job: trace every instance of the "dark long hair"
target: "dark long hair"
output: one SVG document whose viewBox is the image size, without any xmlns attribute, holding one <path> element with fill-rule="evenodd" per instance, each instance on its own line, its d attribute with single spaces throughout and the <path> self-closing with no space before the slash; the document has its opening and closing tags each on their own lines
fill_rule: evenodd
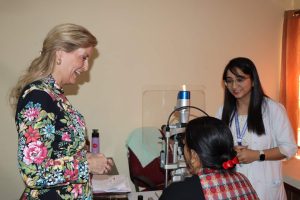
<svg viewBox="0 0 300 200">
<path fill-rule="evenodd" d="M 250 76 L 252 81 L 253 85 L 250 98 L 250 104 L 248 108 L 248 116 L 247 120 L 248 130 L 252 131 L 258 135 L 262 135 L 265 134 L 265 128 L 263 123 L 262 112 L 262 106 L 264 101 L 264 97 L 268 96 L 264 92 L 262 88 L 258 73 L 255 65 L 250 59 L 242 57 L 238 57 L 231 60 L 229 62 L 226 66 L 223 73 L 223 80 L 226 81 L 227 72 L 229 71 L 238 76 L 237 69 L 240 69 L 244 73 Z M 234 113 L 236 110 L 236 99 L 230 92 L 227 87 L 225 87 L 224 102 L 223 112 L 222 115 L 222 119 L 226 124 L 230 126 L 233 118 Z"/>
<path fill-rule="evenodd" d="M 203 117 L 195 118 L 188 123 L 186 129 L 186 135 L 185 144 L 189 149 L 193 149 L 198 155 L 200 159 L 203 168 L 222 169 L 223 162 L 230 160 L 236 156 L 236 153 L 233 148 L 233 139 L 232 134 L 228 126 L 222 121 L 213 117 L 205 116 Z"/>
</svg>

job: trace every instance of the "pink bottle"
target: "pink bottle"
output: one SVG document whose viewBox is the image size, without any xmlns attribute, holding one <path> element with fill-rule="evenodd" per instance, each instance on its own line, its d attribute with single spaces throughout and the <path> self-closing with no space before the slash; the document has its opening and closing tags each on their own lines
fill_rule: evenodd
<svg viewBox="0 0 300 200">
<path fill-rule="evenodd" d="M 92 136 L 92 153 L 100 153 L 100 137 L 98 129 L 93 129 Z"/>
</svg>

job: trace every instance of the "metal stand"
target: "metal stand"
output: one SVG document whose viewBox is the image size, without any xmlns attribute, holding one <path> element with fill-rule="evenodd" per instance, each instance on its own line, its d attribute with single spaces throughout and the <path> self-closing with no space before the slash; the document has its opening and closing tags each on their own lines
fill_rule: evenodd
<svg viewBox="0 0 300 200">
<path fill-rule="evenodd" d="M 165 133 L 165 149 L 164 166 L 163 166 L 165 170 L 165 187 L 167 187 L 169 178 L 169 170 L 173 170 L 174 174 L 173 175 L 172 182 L 184 180 L 183 179 L 186 174 L 185 172 L 186 164 L 183 157 L 183 148 L 182 150 L 180 146 L 178 146 L 178 141 L 174 141 L 173 147 L 173 151 L 172 162 L 169 163 L 169 153 L 170 141 L 170 137 L 175 136 L 180 133 L 184 133 L 185 129 L 186 128 L 167 127 L 167 129 Z"/>
<path fill-rule="evenodd" d="M 209 116 L 206 112 L 199 108 L 192 106 L 184 106 L 174 110 L 169 116 L 166 127 L 164 133 L 164 156 L 161 156 L 161 166 L 165 171 L 165 187 L 169 186 L 168 185 L 169 177 L 169 171 L 172 170 L 173 174 L 170 174 L 173 176 L 172 179 L 173 182 L 180 181 L 184 179 L 188 174 L 186 167 L 186 164 L 184 158 L 183 151 L 184 151 L 182 147 L 180 147 L 178 139 L 176 142 L 176 136 L 180 134 L 181 133 L 185 133 L 185 125 L 187 124 L 181 124 L 179 123 L 175 125 L 169 125 L 169 122 L 172 115 L 176 112 L 185 109 L 193 108 L 198 110 L 200 111 L 207 116 Z M 172 137 L 174 136 L 173 153 L 172 160 L 173 161 L 169 162 L 169 156 L 170 138 Z"/>
</svg>

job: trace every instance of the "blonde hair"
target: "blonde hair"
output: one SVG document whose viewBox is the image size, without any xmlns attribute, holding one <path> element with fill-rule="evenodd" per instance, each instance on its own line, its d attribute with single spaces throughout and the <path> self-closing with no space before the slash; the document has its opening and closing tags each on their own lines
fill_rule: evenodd
<svg viewBox="0 0 300 200">
<path fill-rule="evenodd" d="M 15 112 L 17 104 L 20 96 L 25 86 L 29 84 L 34 81 L 42 79 L 52 73 L 55 64 L 56 58 L 56 51 L 61 50 L 67 52 L 71 52 L 79 48 L 85 48 L 97 45 L 97 40 L 95 36 L 90 33 L 87 29 L 79 25 L 67 23 L 55 26 L 47 35 L 43 43 L 43 47 L 39 57 L 35 58 L 30 65 L 23 75 L 20 76 L 16 85 L 11 91 L 9 98 L 10 104 Z"/>
</svg>

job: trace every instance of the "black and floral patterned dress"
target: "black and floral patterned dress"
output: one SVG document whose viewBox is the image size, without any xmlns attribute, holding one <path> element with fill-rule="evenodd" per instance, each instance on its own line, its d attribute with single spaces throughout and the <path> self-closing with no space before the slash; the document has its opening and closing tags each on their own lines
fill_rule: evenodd
<svg viewBox="0 0 300 200">
<path fill-rule="evenodd" d="M 63 90 L 56 85 L 54 78 L 50 75 L 42 80 L 33 82 L 26 87 L 20 97 L 17 107 L 15 119 L 18 133 L 18 155 L 19 169 L 26 186 L 22 199 L 92 199 L 92 194 L 90 182 L 88 165 L 86 156 L 85 141 L 85 123 L 83 117 L 70 103 L 65 96 Z"/>
</svg>

